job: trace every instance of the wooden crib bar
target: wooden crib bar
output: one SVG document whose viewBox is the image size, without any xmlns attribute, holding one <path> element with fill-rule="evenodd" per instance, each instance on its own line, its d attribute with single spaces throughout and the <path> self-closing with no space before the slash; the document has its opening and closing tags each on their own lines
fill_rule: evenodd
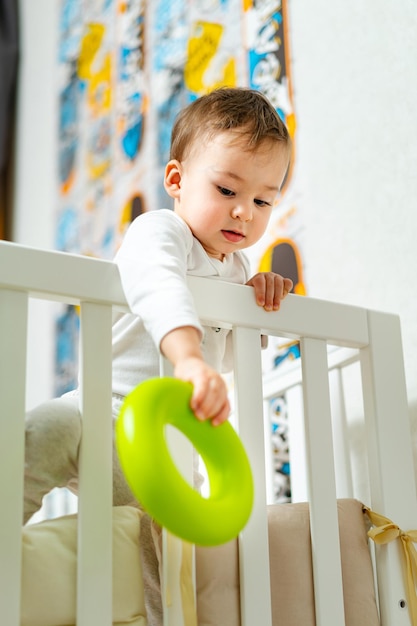
<svg viewBox="0 0 417 626">
<path fill-rule="evenodd" d="M 239 431 L 251 460 L 256 488 L 255 510 L 240 539 L 242 626 L 271 625 L 264 460 L 263 395 L 260 350 L 260 333 L 301 341 L 305 443 L 310 509 L 317 626 L 344 626 L 344 619 L 337 518 L 327 344 L 359 349 L 362 374 L 372 506 L 378 512 L 391 518 L 404 529 L 415 528 L 417 518 L 416 494 L 399 321 L 396 316 L 304 297 L 288 296 L 277 314 L 266 313 L 254 303 L 252 288 L 192 277 L 189 282 L 202 323 L 234 329 L 235 389 Z M 0 419 L 0 500 L 2 504 L 2 522 L 0 532 L 0 602 L 2 622 L 15 626 L 19 624 L 19 603 L 23 477 L 25 385 L 28 297 L 38 297 L 81 305 L 81 401 L 84 423 L 80 465 L 79 540 L 77 626 L 111 626 L 111 314 L 113 309 L 127 310 L 117 268 L 113 263 L 74 255 L 33 249 L 0 241 L 0 395 L 3 407 Z M 410 626 L 407 611 L 398 612 L 398 601 L 404 597 L 404 587 L 397 545 L 377 549 L 378 584 L 382 626 Z M 184 626 L 180 611 L 167 611 L 166 626 Z M 98 515 L 101 521 L 99 531 L 93 521 Z"/>
<path fill-rule="evenodd" d="M 83 302 L 81 306 L 81 329 L 82 335 L 80 344 L 81 394 L 81 409 L 83 417 L 83 437 L 80 449 L 80 487 L 78 507 L 79 523 L 77 575 L 77 626 L 89 626 L 94 623 L 111 626 L 112 621 L 112 469 L 111 358 L 111 339 L 112 307 L 108 305 Z"/>
<path fill-rule="evenodd" d="M 258 623 L 267 626 L 272 626 L 269 567 L 268 532 L 266 510 L 266 491 L 264 461 L 264 439 L 262 413 L 263 405 L 262 368 L 260 352 L 261 339 L 259 329 L 236 327 L 233 331 L 233 342 L 235 369 L 234 371 L 235 407 L 238 418 L 238 429 L 251 463 L 255 489 L 255 499 L 253 513 L 240 538 L 239 555 L 240 572 L 241 616 L 242 626 L 247 626 Z M 258 598 L 255 603 L 252 598 Z"/>
<path fill-rule="evenodd" d="M 21 528 L 23 512 L 24 427 L 26 356 L 26 337 L 28 298 L 25 292 L 0 289 L 0 396 L 2 400 L 2 410 L 0 414 L 0 497 L 1 509 L 0 554 L 0 605 L 2 623 L 18 626 L 20 619 L 21 543 Z"/>
<path fill-rule="evenodd" d="M 376 511 L 391 519 L 404 531 L 415 529 L 417 520 L 416 503 L 416 494 L 413 459 L 410 453 L 411 443 L 411 434 L 407 417 L 408 413 L 400 325 L 397 316 L 372 311 L 368 311 L 368 324 L 370 339 L 368 346 L 361 352 L 361 362 L 366 420 L 366 430 L 372 507 Z M 406 600 L 403 585 L 403 574 L 399 557 L 399 546 L 394 543 L 386 546 L 376 546 L 377 556 L 376 564 L 380 590 L 379 599 L 382 624 L 406 626 L 410 623 L 408 613 L 399 609 L 399 600 Z"/>
<path fill-rule="evenodd" d="M 317 621 L 324 626 L 344 623 L 342 575 L 339 545 L 338 518 L 336 500 L 336 492 L 328 372 L 327 357 L 327 345 L 323 340 L 302 338 L 301 343 L 304 408 L 305 419 L 304 421 L 307 463 L 308 489 L 310 497 L 311 534 L 314 589 Z"/>
</svg>

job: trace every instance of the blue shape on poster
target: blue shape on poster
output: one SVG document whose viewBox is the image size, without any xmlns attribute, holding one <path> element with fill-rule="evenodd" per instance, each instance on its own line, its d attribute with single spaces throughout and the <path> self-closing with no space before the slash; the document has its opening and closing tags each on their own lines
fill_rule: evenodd
<svg viewBox="0 0 417 626">
<path fill-rule="evenodd" d="M 59 145 L 59 179 L 61 183 L 66 183 L 69 179 L 74 168 L 75 159 L 78 145 L 78 81 L 74 70 L 71 76 L 68 84 L 62 91 L 60 95 Z"/>
<path fill-rule="evenodd" d="M 135 125 L 128 129 L 122 140 L 123 149 L 128 158 L 132 160 L 134 159 L 138 152 L 138 148 L 140 144 L 140 140 L 142 132 L 142 120 L 139 120 Z"/>
<path fill-rule="evenodd" d="M 131 96 L 128 100 L 128 104 L 129 108 L 127 118 L 127 129 L 122 139 L 122 143 L 123 151 L 130 160 L 134 159 L 138 153 L 142 135 L 143 121 L 143 117 L 141 113 L 142 99 L 141 94 L 137 93 Z"/>
<path fill-rule="evenodd" d="M 59 46 L 59 62 L 69 62 L 75 59 L 78 55 L 79 48 L 82 32 L 80 25 L 82 21 L 82 11 L 83 9 L 81 0 L 65 0 L 61 5 L 59 25 L 59 37 L 60 41 Z"/>
<path fill-rule="evenodd" d="M 63 314 L 56 320 L 56 341 L 55 364 L 55 395 L 59 396 L 77 387 L 78 381 L 78 357 L 79 317 L 75 307 L 69 304 Z"/>
<path fill-rule="evenodd" d="M 274 367 L 278 367 L 281 363 L 287 360 L 293 360 L 299 358 L 301 354 L 300 351 L 300 346 L 298 342 L 297 342 L 282 350 L 274 359 Z"/>
<path fill-rule="evenodd" d="M 57 250 L 72 252 L 79 252 L 80 239 L 79 234 L 79 220 L 76 209 L 72 207 L 67 207 L 59 214 L 56 232 L 56 237 L 55 246 Z"/>
<path fill-rule="evenodd" d="M 287 476 L 291 475 L 290 474 L 290 465 L 288 462 L 284 462 L 281 467 L 280 470 L 281 473 Z"/>
</svg>

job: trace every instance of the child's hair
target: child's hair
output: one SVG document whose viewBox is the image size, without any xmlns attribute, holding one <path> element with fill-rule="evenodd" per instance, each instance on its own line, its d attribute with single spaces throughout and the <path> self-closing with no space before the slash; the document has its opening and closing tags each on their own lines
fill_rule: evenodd
<svg viewBox="0 0 417 626">
<path fill-rule="evenodd" d="M 195 140 L 201 141 L 228 130 L 233 130 L 247 139 L 248 150 L 254 150 L 265 140 L 282 142 L 289 152 L 291 141 L 287 128 L 272 105 L 262 93 L 248 88 L 232 88 L 222 87 L 202 96 L 183 109 L 177 117 L 172 130 L 170 158 L 180 161 L 186 158 Z"/>
</svg>

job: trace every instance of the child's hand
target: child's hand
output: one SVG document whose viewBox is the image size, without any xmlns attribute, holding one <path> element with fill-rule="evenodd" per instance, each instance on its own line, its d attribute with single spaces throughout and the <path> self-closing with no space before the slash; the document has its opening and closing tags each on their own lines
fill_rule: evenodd
<svg viewBox="0 0 417 626">
<path fill-rule="evenodd" d="M 194 388 L 191 400 L 191 408 L 200 420 L 210 419 L 213 425 L 217 426 L 227 420 L 230 412 L 230 407 L 226 385 L 222 376 L 205 362 L 202 355 L 200 346 L 201 338 L 200 333 L 195 327 L 178 327 L 170 332 L 161 340 L 161 352 L 170 360 L 174 367 L 174 377 L 192 383 Z"/>
<path fill-rule="evenodd" d="M 205 363 L 201 358 L 190 357 L 177 362 L 174 371 L 175 377 L 192 383 L 194 387 L 191 402 L 191 408 L 198 419 L 203 420 L 210 419 L 215 427 L 228 419 L 230 411 L 230 407 L 226 385 L 224 380 L 220 374 Z"/>
<path fill-rule="evenodd" d="M 280 275 L 272 272 L 261 272 L 252 277 L 246 284 L 253 287 L 255 291 L 255 296 L 257 304 L 265 309 L 265 311 L 275 311 L 279 310 L 281 301 L 286 297 L 291 290 L 293 286 L 292 280 L 288 278 L 284 278 Z"/>
</svg>

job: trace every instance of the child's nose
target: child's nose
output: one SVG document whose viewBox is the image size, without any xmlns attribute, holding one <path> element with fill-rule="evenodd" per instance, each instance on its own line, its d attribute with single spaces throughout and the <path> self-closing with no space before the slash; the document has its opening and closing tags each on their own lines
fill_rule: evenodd
<svg viewBox="0 0 417 626">
<path fill-rule="evenodd" d="M 233 217 L 245 222 L 247 221 L 251 221 L 252 217 L 252 207 L 249 202 L 245 203 L 241 202 L 235 206 L 233 210 Z"/>
</svg>

